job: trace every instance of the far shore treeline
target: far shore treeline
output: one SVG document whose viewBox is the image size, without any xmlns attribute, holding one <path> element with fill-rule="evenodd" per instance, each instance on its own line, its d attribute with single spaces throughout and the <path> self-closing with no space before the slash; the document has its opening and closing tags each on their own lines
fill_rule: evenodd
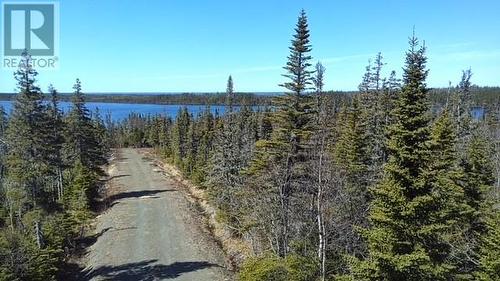
<svg viewBox="0 0 500 281">
<path fill-rule="evenodd" d="M 160 159 L 176 167 L 182 177 L 205 191 L 207 204 L 212 206 L 221 231 L 212 228 L 231 243 L 225 250 L 226 261 L 237 272 L 239 281 L 446 281 L 455 280 L 500 281 L 500 99 L 500 87 L 474 87 L 472 69 L 462 70 L 458 85 L 443 89 L 429 89 L 426 46 L 414 34 L 409 38 L 402 73 L 393 72 L 386 78 L 382 53 L 378 53 L 360 80 L 359 92 L 324 92 L 327 68 L 313 60 L 307 15 L 300 11 L 280 84 L 284 93 L 271 95 L 235 93 L 237 82 L 229 75 L 225 94 L 119 95 L 87 95 L 79 79 L 75 81 L 70 111 L 60 110 L 60 101 L 67 101 L 70 95 L 60 95 L 52 85 L 45 95 L 38 85 L 38 75 L 27 52 L 22 55 L 23 63 L 14 75 L 18 91 L 16 96 L 0 95 L 14 102 L 9 115 L 0 105 L 0 280 L 68 280 L 78 274 L 88 280 L 89 273 L 75 264 L 75 258 L 104 232 L 93 234 L 93 219 L 108 206 L 103 196 L 105 167 L 117 148 L 148 148 Z M 89 110 L 88 102 L 180 104 L 176 116 L 131 114 L 123 120 L 115 121 Z M 129 270 L 131 263 L 93 271 L 105 278 L 116 280 L 133 276 L 170 278 L 176 263 Z M 190 104 L 225 105 L 223 114 L 213 113 L 209 105 L 195 115 L 187 109 Z M 486 112 L 482 118 L 475 118 L 474 106 Z M 179 275 L 194 269 L 181 267 Z M 132 216 L 136 210 L 125 207 Z M 202 238 L 196 246 L 204 247 Z"/>
<path fill-rule="evenodd" d="M 87 102 L 116 103 L 155 104 L 205 105 L 224 105 L 226 102 L 226 93 L 212 92 L 205 93 L 88 93 L 86 97 Z M 474 105 L 479 106 L 486 106 L 489 104 L 496 104 L 500 103 L 500 87 L 480 86 L 472 86 L 471 91 Z M 272 99 L 283 93 L 277 92 L 258 92 L 254 93 L 242 92 L 238 92 L 235 96 L 234 105 L 268 105 L 272 104 Z M 429 97 L 432 103 L 441 105 L 445 104 L 451 95 L 453 89 L 449 88 L 434 88 L 429 90 Z M 350 97 L 359 93 L 359 91 L 329 91 L 325 94 L 342 97 Z M 0 101 L 10 101 L 15 99 L 16 93 L 0 93 Z M 70 102 L 72 98 L 73 93 L 60 93 L 60 100 L 64 102 Z"/>
</svg>

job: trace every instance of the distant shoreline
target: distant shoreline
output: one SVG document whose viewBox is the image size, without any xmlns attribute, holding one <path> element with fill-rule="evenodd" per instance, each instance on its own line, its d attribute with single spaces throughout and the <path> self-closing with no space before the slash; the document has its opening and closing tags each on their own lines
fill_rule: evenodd
<svg viewBox="0 0 500 281">
<path fill-rule="evenodd" d="M 226 101 L 226 95 L 223 93 L 86 93 L 85 98 L 86 102 L 111 103 L 151 104 L 163 105 L 168 104 L 177 105 L 181 104 L 186 105 L 204 105 L 208 104 L 213 105 L 224 105 Z M 236 97 L 234 101 L 234 105 L 265 105 L 270 103 L 272 98 L 280 93 L 236 93 Z M 0 93 L 0 101 L 12 101 L 15 97 L 16 94 L 10 93 Z M 61 101 L 71 101 L 72 93 L 60 93 L 59 97 Z"/>
<path fill-rule="evenodd" d="M 86 93 L 86 102 L 113 103 L 150 104 L 167 105 L 165 104 L 180 105 L 224 105 L 226 102 L 226 94 L 218 92 L 196 93 L 180 93 L 168 92 L 146 93 L 135 92 L 125 93 L 115 92 L 117 93 Z M 252 93 L 244 92 L 240 92 L 235 95 L 234 105 L 252 105 L 265 106 L 271 104 L 273 97 L 279 96 L 282 92 L 258 92 Z M 496 103 L 500 102 L 500 87 L 493 87 L 487 86 L 483 87 L 477 86 L 472 86 L 471 91 L 475 104 L 479 105 Z M 430 97 L 432 102 L 440 104 L 445 103 L 449 94 L 449 88 L 435 88 L 430 90 Z M 0 101 L 9 101 L 13 100 L 16 94 L 12 93 L 0 93 Z M 349 96 L 357 93 L 357 91 L 328 91 L 327 94 L 338 95 L 345 95 Z M 59 93 L 60 101 L 71 101 L 71 93 Z"/>
</svg>

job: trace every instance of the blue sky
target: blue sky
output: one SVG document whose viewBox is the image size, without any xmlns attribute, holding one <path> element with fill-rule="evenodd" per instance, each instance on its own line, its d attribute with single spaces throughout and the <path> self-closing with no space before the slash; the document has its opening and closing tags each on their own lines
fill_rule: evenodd
<svg viewBox="0 0 500 281">
<path fill-rule="evenodd" d="M 474 1 L 454 0 L 308 1 L 282 0 L 226 1 L 96 0 L 74 1 L 60 1 L 60 67 L 56 71 L 41 71 L 39 81 L 44 91 L 50 82 L 62 92 L 70 91 L 75 78 L 81 78 L 85 92 L 203 92 L 224 91 L 227 76 L 232 73 L 236 91 L 280 91 L 278 84 L 284 81 L 282 74 L 299 9 L 304 8 L 309 18 L 314 61 L 322 61 L 326 67 L 326 89 L 346 90 L 356 89 L 369 59 L 381 51 L 385 59 L 387 72 L 395 69 L 400 76 L 408 38 L 414 25 L 418 37 L 425 41 L 428 51 L 430 73 L 428 83 L 431 87 L 448 86 L 448 81 L 457 84 L 462 70 L 471 67 L 473 72 L 473 82 L 480 85 L 500 85 L 500 0 L 480 0 Z M 1 69 L 0 74 L 0 92 L 11 92 L 15 86 L 11 71 Z"/>
</svg>

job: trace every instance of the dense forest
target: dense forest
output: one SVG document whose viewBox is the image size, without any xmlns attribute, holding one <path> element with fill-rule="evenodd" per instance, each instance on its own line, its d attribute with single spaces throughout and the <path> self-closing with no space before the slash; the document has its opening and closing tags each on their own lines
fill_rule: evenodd
<svg viewBox="0 0 500 281">
<path fill-rule="evenodd" d="M 336 95 L 323 90 L 326 68 L 319 63 L 313 65 L 306 14 L 301 13 L 295 30 L 282 85 L 287 93 L 274 97 L 270 108 L 234 107 L 236 98 L 232 77 L 228 79 L 225 103 L 228 109 L 224 116 L 213 116 L 209 109 L 194 117 L 184 107 L 175 119 L 158 116 L 130 115 L 128 119 L 108 127 L 115 147 L 154 147 L 158 153 L 181 170 L 183 175 L 207 190 L 211 201 L 218 210 L 218 220 L 226 225 L 234 235 L 250 244 L 255 255 L 241 265 L 239 280 L 500 280 L 500 216 L 498 205 L 500 190 L 500 110 L 497 90 L 472 86 L 472 70 L 463 71 L 460 83 L 448 89 L 430 90 L 427 86 L 426 49 L 415 36 L 410 37 L 402 79 L 393 72 L 386 78 L 381 76 L 384 65 L 382 54 L 378 54 L 367 68 L 359 87 L 359 92 L 349 95 Z M 473 106 L 487 103 L 487 111 L 483 118 L 474 118 L 471 114 Z"/>
<path fill-rule="evenodd" d="M 107 163 L 109 149 L 106 140 L 107 131 L 99 115 L 92 115 L 86 107 L 81 84 L 77 79 L 75 84 L 71 110 L 63 115 L 58 106 L 59 98 L 56 89 L 49 87 L 50 98 L 46 99 L 37 85 L 37 71 L 31 67 L 31 57 L 25 53 L 22 58 L 24 63 L 15 74 L 19 91 L 15 99 L 13 110 L 8 118 L 2 109 L 0 115 L 0 253 L 0 280 L 65 280 L 64 275 L 68 259 L 78 248 L 78 240 L 84 238 L 86 227 L 92 217 L 101 177 L 104 173 L 102 166 Z"/>
<path fill-rule="evenodd" d="M 226 93 L 214 96 L 212 100 L 205 95 L 182 95 L 159 102 L 199 103 L 208 105 L 203 113 L 193 117 L 185 107 L 174 118 L 133 114 L 119 122 L 106 121 L 86 109 L 80 81 L 75 82 L 71 111 L 64 115 L 57 107 L 60 97 L 53 87 L 45 96 L 37 85 L 35 70 L 31 68 L 29 54 L 23 57 L 25 63 L 15 74 L 18 85 L 13 112 L 7 117 L 4 111 L 0 116 L 0 203 L 0 280 L 47 280 L 62 279 L 68 257 L 75 251 L 95 208 L 101 177 L 111 148 L 132 147 L 151 147 L 165 160 L 177 166 L 184 176 L 206 190 L 217 211 L 217 220 L 227 226 L 233 236 L 251 245 L 253 255 L 240 264 L 239 279 L 244 281 L 279 280 L 500 280 L 500 121 L 499 89 L 472 86 L 472 70 L 463 70 L 459 85 L 432 90 L 427 87 L 426 49 L 414 35 L 410 38 L 401 78 L 394 70 L 389 77 L 382 77 L 383 56 L 379 53 L 366 69 L 357 92 L 348 94 L 329 92 L 323 89 L 327 71 L 320 62 L 314 63 L 306 14 L 302 12 L 298 18 L 282 83 L 285 93 L 271 97 L 236 93 L 232 77 L 228 77 Z M 225 115 L 212 115 L 210 104 L 226 104 Z M 472 118 L 472 108 L 478 105 L 487 106 L 483 118 Z"/>
</svg>

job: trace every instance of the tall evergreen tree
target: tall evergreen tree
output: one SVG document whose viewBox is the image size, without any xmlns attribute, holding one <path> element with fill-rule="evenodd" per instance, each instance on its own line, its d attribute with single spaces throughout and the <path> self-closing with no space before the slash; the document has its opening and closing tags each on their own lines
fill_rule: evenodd
<svg viewBox="0 0 500 281">
<path fill-rule="evenodd" d="M 452 99 L 452 104 L 458 140 L 458 147 L 460 151 L 466 151 L 467 144 L 470 139 L 472 130 L 472 105 L 471 82 L 470 80 L 472 76 L 471 68 L 462 72 L 461 80 Z"/>
<path fill-rule="evenodd" d="M 95 108 L 97 109 L 92 113 L 92 125 L 94 130 L 94 134 L 99 145 L 96 148 L 100 151 L 97 151 L 99 154 L 106 158 L 109 156 L 110 148 L 110 141 L 111 143 L 109 132 L 106 127 L 105 123 L 101 115 L 99 108 Z"/>
<path fill-rule="evenodd" d="M 196 160 L 196 170 L 192 177 L 195 182 L 200 183 L 204 182 L 207 173 L 208 167 L 207 163 L 209 162 L 213 148 L 214 132 L 214 118 L 211 112 L 210 106 L 206 106 L 206 107 L 199 120 L 198 121 L 199 138 L 199 142 L 195 162 Z"/>
<path fill-rule="evenodd" d="M 102 174 L 101 166 L 107 163 L 107 159 L 102 153 L 104 150 L 102 143 L 98 138 L 95 128 L 88 109 L 85 104 L 85 100 L 80 80 L 77 79 L 73 88 L 74 92 L 72 102 L 72 107 L 66 119 L 66 130 L 65 135 L 66 139 L 65 152 L 66 160 L 71 166 L 78 162 L 88 169 L 99 174 Z"/>
<path fill-rule="evenodd" d="M 247 163 L 242 158 L 243 154 L 240 147 L 241 129 L 236 118 L 236 112 L 233 112 L 232 104 L 234 97 L 234 91 L 232 78 L 230 76 L 227 83 L 226 98 L 226 105 L 227 111 L 216 129 L 217 133 L 215 137 L 215 142 L 213 154 L 210 160 L 210 170 L 207 181 L 211 198 L 219 210 L 219 215 L 223 220 L 226 223 L 234 229 L 238 231 L 242 227 L 237 219 L 240 214 L 240 205 L 238 201 L 238 195 L 243 183 L 243 178 L 240 173 Z"/>
<path fill-rule="evenodd" d="M 489 213 L 496 211 L 495 203 L 489 196 L 495 181 L 493 174 L 492 162 L 490 157 L 491 153 L 487 139 L 480 134 L 479 130 L 475 130 L 471 135 L 464 153 L 460 165 L 463 172 L 460 178 L 465 196 L 465 203 L 470 211 L 462 215 L 461 240 L 457 241 L 455 249 L 455 255 L 459 265 L 459 269 L 466 279 L 472 278 L 472 274 L 477 270 L 480 263 L 480 253 L 481 237 L 486 236 L 489 229 L 486 223 Z"/>
<path fill-rule="evenodd" d="M 393 100 L 386 98 L 385 91 L 386 82 L 382 77 L 382 71 L 384 64 L 382 54 L 379 52 L 376 56 L 373 63 L 370 61 L 367 67 L 361 83 L 359 87 L 359 104 L 367 124 L 366 124 L 367 152 L 370 156 L 370 162 L 368 166 L 369 174 L 364 175 L 372 185 L 379 181 L 382 171 L 382 165 L 386 162 L 387 154 L 385 131 L 387 128 L 386 116 L 388 115 L 388 110 Z"/>
<path fill-rule="evenodd" d="M 383 181 L 372 191 L 373 199 L 370 212 L 371 227 L 365 233 L 369 251 L 369 257 L 354 267 L 356 280 L 449 280 L 453 278 L 454 266 L 448 261 L 450 248 L 445 237 L 452 227 L 458 216 L 450 205 L 454 203 L 442 199 L 449 197 L 450 182 L 436 184 L 436 178 L 428 172 L 433 160 L 431 156 L 434 152 L 429 147 L 431 137 L 429 129 L 429 105 L 425 80 L 427 76 L 425 47 L 419 45 L 414 35 L 410 40 L 410 48 L 406 55 L 402 90 L 393 113 L 395 120 L 389 131 L 389 162 L 385 165 Z"/>
<path fill-rule="evenodd" d="M 196 171 L 196 164 L 199 142 L 200 138 L 199 137 L 198 124 L 194 121 L 190 123 L 187 133 L 186 154 L 185 158 L 183 162 L 183 171 L 189 179 Z M 200 117 L 198 114 L 198 118 Z"/>
<path fill-rule="evenodd" d="M 188 146 L 188 132 L 191 121 L 192 123 L 191 117 L 186 107 L 180 108 L 171 134 L 172 140 L 172 155 L 173 161 L 178 167 L 183 167 L 183 159 L 187 156 Z"/>
<path fill-rule="evenodd" d="M 15 72 L 15 76 L 18 86 L 18 91 L 9 123 L 6 134 L 6 141 L 8 148 L 7 162 L 8 170 L 8 177 L 12 184 L 21 188 L 25 191 L 31 204 L 36 205 L 44 201 L 45 197 L 41 196 L 44 191 L 44 180 L 46 176 L 47 168 L 45 164 L 47 153 L 46 137 L 48 132 L 43 95 L 40 89 L 36 84 L 37 71 L 32 66 L 32 58 L 24 51 L 19 69 Z"/>
<path fill-rule="evenodd" d="M 161 153 L 167 157 L 171 157 L 172 155 L 172 151 L 171 138 L 170 138 L 172 122 L 171 118 L 166 117 L 164 118 L 160 118 L 158 141 L 158 145 Z"/>
<path fill-rule="evenodd" d="M 291 201 L 295 189 L 300 189 L 300 181 L 304 179 L 305 152 L 312 129 L 313 107 L 312 96 L 306 91 L 311 88 L 313 71 L 310 70 L 311 63 L 309 33 L 306 13 L 302 10 L 298 18 L 287 64 L 284 68 L 287 73 L 283 75 L 288 81 L 280 85 L 289 91 L 275 99 L 276 112 L 271 116 L 275 127 L 271 139 L 258 142 L 258 149 L 257 156 L 251 169 L 261 176 L 269 172 L 277 174 L 277 178 L 271 179 L 271 192 L 278 196 L 274 212 L 277 220 L 276 227 L 271 230 L 275 236 L 275 251 L 282 257 L 286 256 L 290 250 L 291 224 Z M 276 169 L 280 171 L 271 172 Z"/>
<path fill-rule="evenodd" d="M 381 102 L 382 119 L 381 121 L 383 125 L 384 130 L 383 131 L 384 135 L 387 129 L 392 123 L 393 118 L 391 113 L 394 109 L 396 100 L 397 100 L 400 89 L 401 88 L 400 81 L 396 76 L 396 71 L 391 71 L 388 79 L 384 81 L 383 92 L 381 98 Z M 383 162 L 387 162 L 387 152 L 384 144 L 384 157 Z"/>
<path fill-rule="evenodd" d="M 47 135 L 47 145 L 50 150 L 48 153 L 48 163 L 51 168 L 54 180 L 56 186 L 55 190 L 57 195 L 57 199 L 61 200 L 64 192 L 63 181 L 63 171 L 65 167 L 63 162 L 63 158 L 61 153 L 64 143 L 64 126 L 62 118 L 62 113 L 59 107 L 59 99 L 57 90 L 51 85 L 49 86 L 50 102 L 48 109 L 48 114 L 50 134 Z"/>
<path fill-rule="evenodd" d="M 325 105 L 325 100 L 323 88 L 324 88 L 325 77 L 324 77 L 326 69 L 319 61 L 315 66 L 315 75 L 312 80 L 314 85 L 315 93 L 315 108 L 317 120 L 316 120 L 316 125 L 320 125 L 318 123 L 322 121 L 318 120 L 323 116 L 320 115 L 324 115 L 327 113 L 324 109 Z"/>
<path fill-rule="evenodd" d="M 469 146 L 466 151 L 467 157 L 462 164 L 466 178 L 464 180 L 465 184 L 464 189 L 466 196 L 467 204 L 475 210 L 472 221 L 475 221 L 473 225 L 480 223 L 482 210 L 485 202 L 494 183 L 493 169 L 490 158 L 491 152 L 487 144 L 489 142 L 476 132 L 473 137 Z"/>
<path fill-rule="evenodd" d="M 328 148 L 329 143 L 328 140 L 331 135 L 328 117 L 330 112 L 326 103 L 325 94 L 323 90 L 326 69 L 319 61 L 315 67 L 315 75 L 313 79 L 315 91 L 315 108 L 316 114 L 314 122 L 315 129 L 315 133 L 311 140 L 313 147 L 311 155 L 312 155 L 310 164 L 314 180 L 313 179 L 315 189 L 313 192 L 313 197 L 316 202 L 315 206 L 317 233 L 317 257 L 320 262 L 320 270 L 321 280 L 325 280 L 326 276 L 326 265 L 327 231 L 326 227 L 327 223 L 325 203 L 326 199 L 325 193 L 328 186 L 328 170 L 330 167 Z"/>
<path fill-rule="evenodd" d="M 335 245 L 334 250 L 336 255 L 341 256 L 347 254 L 357 256 L 363 256 L 365 252 L 365 248 L 360 238 L 357 227 L 366 227 L 366 219 L 368 207 L 369 168 L 370 162 L 368 131 L 367 127 L 369 124 L 365 114 L 359 104 L 359 96 L 355 96 L 350 107 L 344 111 L 339 119 L 339 135 L 334 146 L 334 169 L 338 170 L 343 180 L 337 191 L 340 195 L 340 199 L 336 201 L 333 207 L 335 215 L 333 220 L 339 233 L 333 238 Z"/>
</svg>

